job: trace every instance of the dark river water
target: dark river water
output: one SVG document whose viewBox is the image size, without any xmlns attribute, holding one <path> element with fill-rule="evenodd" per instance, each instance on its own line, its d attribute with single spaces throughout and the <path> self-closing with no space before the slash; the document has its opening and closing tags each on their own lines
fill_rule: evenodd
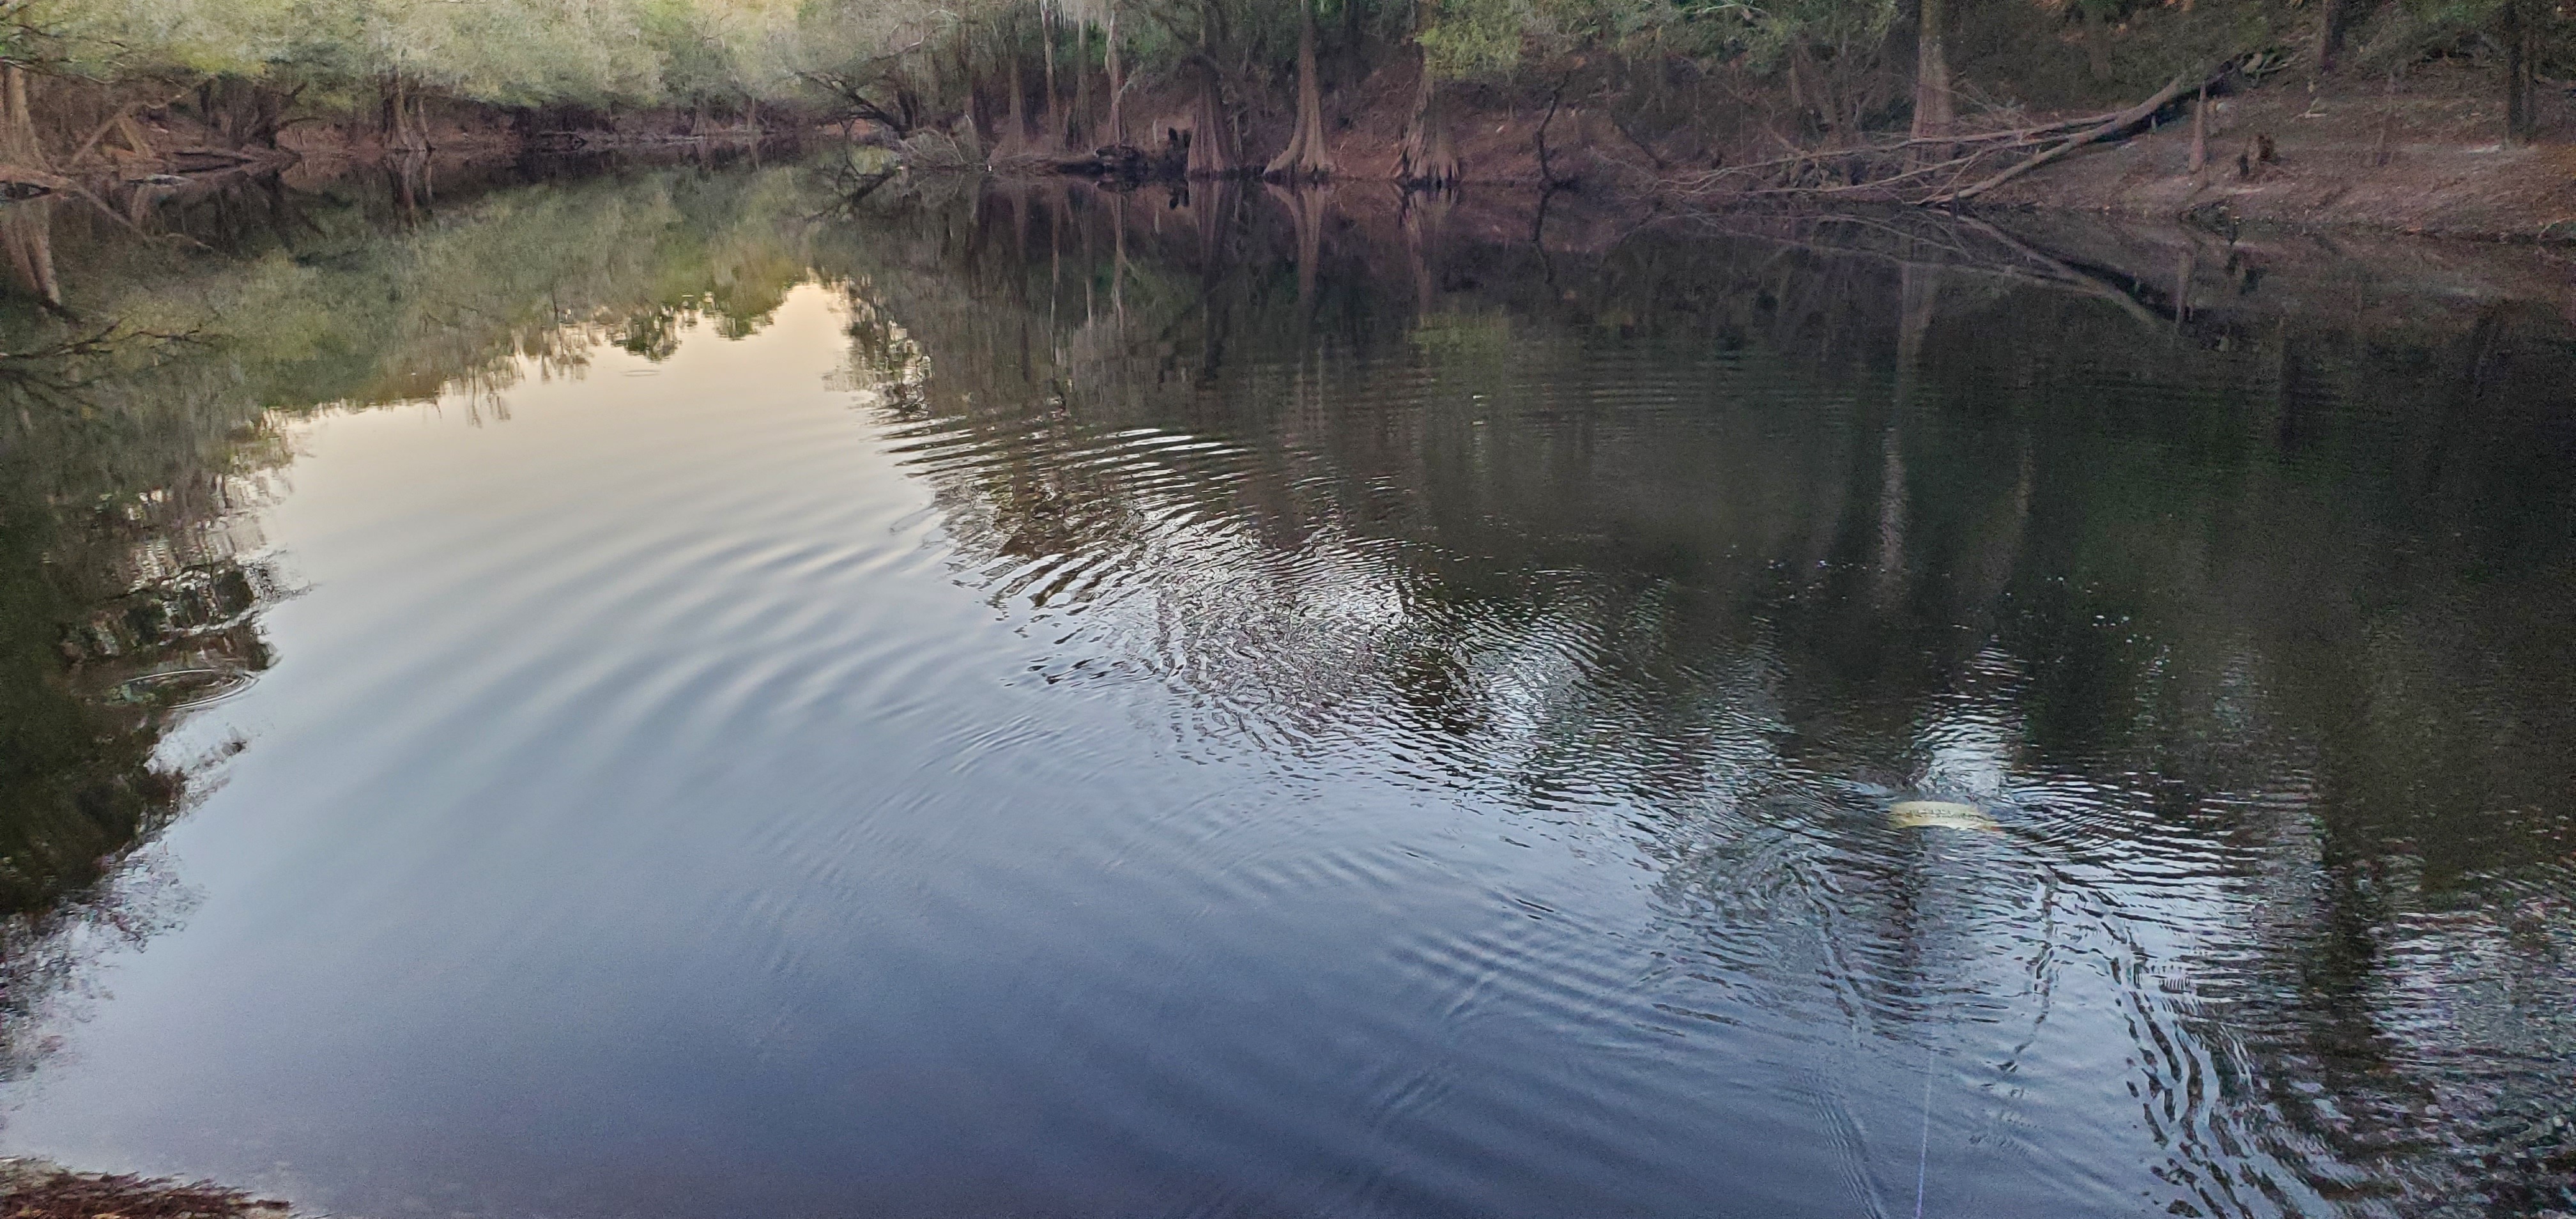
<svg viewBox="0 0 2576 1219">
<path fill-rule="evenodd" d="M 0 503 L 1 1152 L 243 1184 L 338 1213 L 384 1216 L 2517 1216 L 2576 1210 L 2576 314 L 2558 255 L 1885 216 L 1659 221 L 1554 200 L 1140 192 L 862 176 L 810 163 L 251 184 L 139 203 L 152 243 L 73 204 L 14 204 Z"/>
</svg>

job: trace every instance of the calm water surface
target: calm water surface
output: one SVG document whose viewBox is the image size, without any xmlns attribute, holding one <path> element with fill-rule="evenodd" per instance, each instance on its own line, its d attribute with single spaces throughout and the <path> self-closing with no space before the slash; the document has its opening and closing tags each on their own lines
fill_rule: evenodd
<svg viewBox="0 0 2576 1219">
<path fill-rule="evenodd" d="M 491 189 L 328 183 L 170 209 L 213 248 L 168 272 L 74 212 L 50 218 L 67 291 L 98 317 L 195 310 L 225 333 L 9 386 L 25 406 L 7 453 L 8 940 L 3 1148 L 84 1166 L 226 1178 L 339 1212 L 381 1215 L 2535 1215 L 2576 1205 L 2576 334 L 2564 309 L 2426 253 L 2384 265 L 2303 243 L 2099 235 L 2085 253 L 1961 256 L 1982 233 L 1744 235 L 1565 218 L 1543 252 L 1505 207 L 1202 192 L 1195 200 L 897 181 L 870 192 L 815 166 L 644 171 Z M 1988 827 L 1892 821 L 1904 800 L 1966 804 Z"/>
</svg>

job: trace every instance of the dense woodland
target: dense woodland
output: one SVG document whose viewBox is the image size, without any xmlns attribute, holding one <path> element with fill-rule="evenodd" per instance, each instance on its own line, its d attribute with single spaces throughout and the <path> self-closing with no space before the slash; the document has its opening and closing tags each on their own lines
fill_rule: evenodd
<svg viewBox="0 0 2576 1219">
<path fill-rule="evenodd" d="M 2013 127 L 2024 110 L 2067 111 L 2133 102 L 2173 80 L 2190 86 L 2233 64 L 2247 78 L 2282 72 L 2395 85 L 2411 67 L 2468 61 L 2501 83 L 2503 124 L 2527 135 L 2542 92 L 2562 86 L 2576 20 L 2564 0 L 1789 0 L 1760 6 L 1736 0 L 0 0 L 0 160 L 22 181 L 149 150 L 142 118 L 232 148 L 273 146 L 299 126 L 369 132 L 388 149 L 432 146 L 436 116 L 474 113 L 527 135 L 656 114 L 686 133 L 837 122 L 906 140 L 925 130 L 968 146 L 971 160 L 1132 144 L 1185 155 L 1190 173 L 1333 174 L 1332 142 L 1372 80 L 1403 82 L 1385 108 L 1405 111 L 1398 178 L 1454 177 L 1454 107 L 1593 108 L 1662 165 L 1657 140 L 1756 110 L 1766 133 L 1806 145 L 1848 143 L 1870 133 L 1948 134 Z"/>
</svg>

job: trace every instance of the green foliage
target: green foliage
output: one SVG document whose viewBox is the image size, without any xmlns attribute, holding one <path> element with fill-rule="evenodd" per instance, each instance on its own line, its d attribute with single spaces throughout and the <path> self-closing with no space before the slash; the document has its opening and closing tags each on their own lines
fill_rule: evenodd
<svg viewBox="0 0 2576 1219">
<path fill-rule="evenodd" d="M 1099 108 L 1111 29 L 1127 76 L 1144 90 L 1166 88 L 1181 73 L 1214 70 L 1236 108 L 1253 112 L 1291 75 L 1302 5 L 1284 0 L 0 0 L 0 56 L 56 74 L 190 81 L 219 76 L 302 90 L 307 106 L 369 107 L 383 91 L 413 90 L 499 105 L 688 106 L 736 111 L 743 103 L 807 98 L 843 113 L 901 114 L 900 128 L 989 112 L 1014 78 L 1026 103 L 1051 62 L 1066 101 L 1079 74 Z M 1335 76 L 1378 64 L 1415 42 L 1435 77 L 1494 81 L 1592 64 L 1611 89 L 1651 92 L 1646 63 L 1755 74 L 1806 72 L 1801 105 L 1870 124 L 1903 114 L 1917 6 L 1902 0 L 1316 0 Z M 2333 0 L 1959 0 L 1945 5 L 1948 58 L 1969 101 L 2064 107 L 2127 98 L 2232 55 L 2267 50 L 2298 66 Z M 2351 29 L 2345 61 L 2361 69 L 2395 71 L 2434 55 L 2497 56 L 2512 42 L 2550 76 L 2569 72 L 2576 24 L 2554 0 L 2343 0 Z"/>
<path fill-rule="evenodd" d="M 1423 29 L 1420 40 L 1428 70 L 1445 77 L 1464 78 L 1497 75 L 1518 66 L 1532 21 L 1528 0 L 1452 0 L 1436 5 L 1437 17 Z"/>
<path fill-rule="evenodd" d="M 12 58 L 55 71 L 103 78 L 236 76 L 288 85 L 395 80 L 477 101 L 506 105 L 557 103 L 683 104 L 709 97 L 783 97 L 800 62 L 801 10 L 792 0 L 8 0 L 0 5 Z"/>
<path fill-rule="evenodd" d="M 1829 46 L 1873 43 L 1882 39 L 1901 17 L 1899 0 L 1787 0 L 1758 4 L 1743 0 L 1426 0 L 1432 7 L 1420 40 L 1432 71 L 1452 79 L 1504 76 L 1530 58 L 1602 53 L 1639 56 L 1680 56 L 1709 63 L 1739 59 L 1765 68 L 1777 62 L 1782 52 L 1798 43 Z"/>
</svg>

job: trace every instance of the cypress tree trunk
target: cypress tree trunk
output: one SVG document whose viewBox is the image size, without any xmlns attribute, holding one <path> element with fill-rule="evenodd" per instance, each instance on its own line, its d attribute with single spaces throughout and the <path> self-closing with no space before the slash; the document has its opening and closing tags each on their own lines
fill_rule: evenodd
<svg viewBox="0 0 2576 1219">
<path fill-rule="evenodd" d="M 1215 67 L 1202 56 L 1197 93 L 1193 106 L 1186 172 L 1190 177 L 1221 177 L 1233 174 L 1237 164 L 1222 108 L 1221 88 Z"/>
<path fill-rule="evenodd" d="M 2090 79 L 2098 83 L 2110 80 L 2113 74 L 2109 53 L 2109 36 L 2108 23 L 2099 9 L 2088 6 L 2085 11 L 2084 31 Z M 2329 5 L 2339 0 L 2328 0 Z"/>
<path fill-rule="evenodd" d="M 1009 62 L 1006 83 L 1008 91 L 1004 130 L 997 141 L 997 153 L 1019 151 L 1027 146 L 1029 138 L 1026 122 L 1024 65 L 1020 47 L 1014 37 L 1004 50 Z"/>
<path fill-rule="evenodd" d="M 2321 76 L 2330 75 L 2335 71 L 2342 47 L 2349 10 L 2348 0 L 2323 0 L 2314 52 L 2317 74 Z"/>
<path fill-rule="evenodd" d="M 1191 142 L 1187 155 L 1187 175 L 1193 177 L 1219 177 L 1232 175 L 1239 166 L 1230 128 L 1223 111 L 1222 84 L 1214 52 L 1221 13 L 1213 0 L 1202 0 L 1197 59 L 1199 83 L 1192 116 Z"/>
<path fill-rule="evenodd" d="M 1328 191 L 1289 191 L 1285 193 L 1296 233 L 1297 247 L 1298 303 L 1301 326 L 1311 321 L 1311 313 L 1320 277 L 1320 254 Z"/>
<path fill-rule="evenodd" d="M 1128 140 L 1123 110 L 1125 82 L 1119 46 L 1116 6 L 1113 2 L 1108 11 L 1106 26 L 1106 70 L 1110 92 L 1107 121 L 1107 138 L 1111 145 L 1126 145 Z"/>
<path fill-rule="evenodd" d="M 957 40 L 958 72 L 965 93 L 967 126 L 974 137 L 979 149 L 992 142 L 990 136 L 992 129 L 989 106 L 976 70 L 972 47 L 962 38 Z"/>
<path fill-rule="evenodd" d="M 2187 172 L 2197 175 L 2207 166 L 2207 128 L 2208 90 L 2205 84 L 2200 90 L 2193 112 L 2192 136 L 2188 155 Z"/>
<path fill-rule="evenodd" d="M 1059 100 L 1055 47 L 1056 21 L 1043 7 L 1040 13 L 1040 28 L 1044 59 L 1044 89 L 1045 103 L 1043 108 L 1044 142 L 1048 148 L 1058 149 L 1064 148 L 1067 134 L 1065 119 Z"/>
<path fill-rule="evenodd" d="M 1419 68 L 1416 96 L 1412 115 L 1401 142 L 1395 178 L 1407 186 L 1441 189 L 1457 184 L 1462 172 L 1440 105 L 1440 88 L 1419 40 L 1427 22 L 1427 4 L 1417 2 L 1414 49 Z"/>
<path fill-rule="evenodd" d="M 1317 69 L 1314 0 L 1302 0 L 1298 65 L 1299 83 L 1298 119 L 1288 146 L 1266 166 L 1265 176 L 1290 180 L 1320 180 L 1330 176 L 1334 168 L 1323 125 Z"/>
<path fill-rule="evenodd" d="M 1075 83 L 1075 96 L 1072 114 L 1068 118 L 1065 130 L 1068 148 L 1082 148 L 1087 144 L 1092 122 L 1091 76 L 1088 70 L 1089 23 L 1076 21 L 1073 61 Z"/>
<path fill-rule="evenodd" d="M 1396 177 L 1406 185 L 1440 189 L 1456 185 L 1462 179 L 1462 168 L 1450 136 L 1441 101 L 1439 84 L 1426 65 L 1418 83 L 1414 114 L 1401 147 Z"/>
<path fill-rule="evenodd" d="M 2539 22 L 2522 11 L 2524 0 L 2505 0 L 2499 15 L 2501 40 L 2506 47 L 2506 136 L 2511 143 L 2529 142 L 2536 125 L 2534 76 L 2536 64 Z"/>
<path fill-rule="evenodd" d="M 1947 133 L 1956 119 L 1950 71 L 1946 55 L 1945 33 L 1948 20 L 1948 0 L 1920 0 L 1912 137 L 1919 139 Z"/>
</svg>

